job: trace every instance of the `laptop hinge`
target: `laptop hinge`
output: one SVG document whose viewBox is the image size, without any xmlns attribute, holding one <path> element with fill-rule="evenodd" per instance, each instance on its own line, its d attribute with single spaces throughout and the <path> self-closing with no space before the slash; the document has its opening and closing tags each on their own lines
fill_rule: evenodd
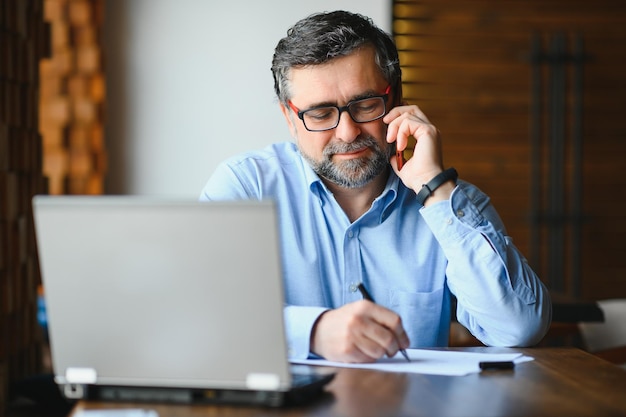
<svg viewBox="0 0 626 417">
<path fill-rule="evenodd" d="M 269 373 L 249 373 L 246 378 L 246 387 L 250 389 L 259 390 L 265 390 L 269 391 L 276 390 L 280 388 L 280 378 L 277 374 Z"/>
<path fill-rule="evenodd" d="M 70 367 L 66 368 L 64 382 L 57 378 L 54 379 L 60 386 L 65 397 L 69 399 L 73 399 L 77 400 L 87 398 L 87 389 L 88 385 L 97 383 L 97 374 L 95 369 L 89 368 Z"/>
</svg>

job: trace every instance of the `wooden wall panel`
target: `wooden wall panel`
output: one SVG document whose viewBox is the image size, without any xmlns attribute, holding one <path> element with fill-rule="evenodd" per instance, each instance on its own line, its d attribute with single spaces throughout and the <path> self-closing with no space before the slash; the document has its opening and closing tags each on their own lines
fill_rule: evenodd
<svg viewBox="0 0 626 417">
<path fill-rule="evenodd" d="M 31 199 L 34 194 L 45 192 L 46 184 L 41 170 L 42 160 L 41 137 L 37 127 L 39 81 L 38 61 L 48 53 L 49 36 L 43 20 L 43 0 L 22 0 L 18 1 L 0 1 L 0 415 L 6 408 L 9 384 L 42 371 L 41 352 L 43 339 L 41 329 L 36 321 L 37 303 L 37 289 L 40 281 L 32 220 Z"/>
<path fill-rule="evenodd" d="M 106 162 L 103 135 L 104 78 L 98 33 L 101 27 L 102 0 L 2 0 L 0 4 L 0 410 L 5 410 L 8 398 L 8 387 L 13 382 L 44 371 L 43 355 L 44 343 L 42 332 L 36 318 L 38 296 L 41 290 L 30 199 L 36 194 L 53 193 L 95 194 L 101 192 Z"/>
<path fill-rule="evenodd" d="M 43 171 L 50 181 L 50 194 L 102 194 L 107 158 L 103 134 L 104 118 L 105 83 L 100 35 L 103 16 L 103 2 L 99 0 L 44 0 L 46 22 L 50 24 L 52 35 L 52 52 L 50 58 L 41 61 L 40 128 L 43 136 L 44 158 Z"/>
<path fill-rule="evenodd" d="M 443 0 L 407 1 L 395 0 L 393 33 L 400 51 L 405 99 L 420 106 L 443 134 L 445 164 L 456 166 L 462 178 L 474 183 L 489 194 L 519 248 L 528 256 L 533 249 L 531 239 L 531 116 L 532 94 L 531 39 L 540 35 L 545 48 L 555 34 L 563 33 L 571 44 L 576 35 L 583 38 L 586 56 L 583 73 L 583 104 L 582 135 L 583 139 L 582 196 L 583 212 L 581 258 L 578 263 L 581 274 L 580 290 L 575 288 L 567 281 L 575 264 L 569 256 L 571 233 L 565 232 L 566 266 L 563 273 L 567 285 L 558 291 L 575 298 L 596 299 L 626 296 L 626 257 L 620 243 L 626 235 L 626 177 L 620 172 L 626 153 L 626 22 L 626 2 L 603 0 L 589 2 L 578 0 L 531 1 L 501 0 Z M 547 284 L 551 281 L 545 259 L 549 244 L 545 240 L 546 231 L 540 231 L 539 255 L 533 266 Z M 544 136 L 538 164 L 543 172 L 541 188 L 545 189 L 551 164 Z M 569 198 L 572 172 L 571 145 L 565 145 L 565 199 Z M 548 97 L 544 92 L 541 102 L 544 107 L 541 135 L 548 136 L 547 116 Z M 572 116 L 565 115 L 565 136 L 572 134 Z M 541 73 L 544 84 L 550 74 L 545 66 Z M 571 88 L 572 70 L 567 69 L 567 87 Z M 568 88 L 566 103 L 570 105 L 574 99 Z"/>
</svg>

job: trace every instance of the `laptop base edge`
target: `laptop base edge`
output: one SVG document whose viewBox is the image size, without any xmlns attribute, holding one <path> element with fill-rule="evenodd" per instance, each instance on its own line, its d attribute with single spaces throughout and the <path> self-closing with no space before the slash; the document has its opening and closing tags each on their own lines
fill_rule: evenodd
<svg viewBox="0 0 626 417">
<path fill-rule="evenodd" d="M 75 400 L 79 399 L 96 401 L 115 402 L 163 403 L 174 404 L 216 404 L 250 406 L 279 407 L 302 405 L 321 397 L 324 392 L 323 387 L 331 381 L 335 374 L 328 374 L 314 382 L 301 387 L 295 387 L 287 391 L 274 391 L 200 388 L 180 388 L 128 386 L 86 385 L 67 384 L 59 387 L 68 399 Z"/>
</svg>

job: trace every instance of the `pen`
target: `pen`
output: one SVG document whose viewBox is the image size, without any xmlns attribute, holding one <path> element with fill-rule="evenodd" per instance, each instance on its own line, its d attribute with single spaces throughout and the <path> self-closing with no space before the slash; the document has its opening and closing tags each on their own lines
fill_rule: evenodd
<svg viewBox="0 0 626 417">
<path fill-rule="evenodd" d="M 375 302 L 363 284 L 363 283 L 358 284 L 358 288 L 362 295 L 364 299 L 369 301 L 373 303 L 375 303 Z M 400 352 L 408 362 L 411 362 L 405 349 L 400 349 Z"/>
<path fill-rule="evenodd" d="M 513 361 L 482 361 L 478 363 L 481 370 L 491 370 L 508 369 L 512 369 L 516 366 L 515 365 Z"/>
</svg>

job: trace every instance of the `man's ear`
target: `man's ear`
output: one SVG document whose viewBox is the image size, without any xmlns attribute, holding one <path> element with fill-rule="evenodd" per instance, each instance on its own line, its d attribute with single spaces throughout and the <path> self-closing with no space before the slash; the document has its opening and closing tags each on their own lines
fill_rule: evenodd
<svg viewBox="0 0 626 417">
<path fill-rule="evenodd" d="M 280 109 L 287 123 L 290 132 L 293 138 L 297 138 L 295 124 L 292 113 L 291 113 L 290 109 L 281 102 L 279 103 Z"/>
</svg>

